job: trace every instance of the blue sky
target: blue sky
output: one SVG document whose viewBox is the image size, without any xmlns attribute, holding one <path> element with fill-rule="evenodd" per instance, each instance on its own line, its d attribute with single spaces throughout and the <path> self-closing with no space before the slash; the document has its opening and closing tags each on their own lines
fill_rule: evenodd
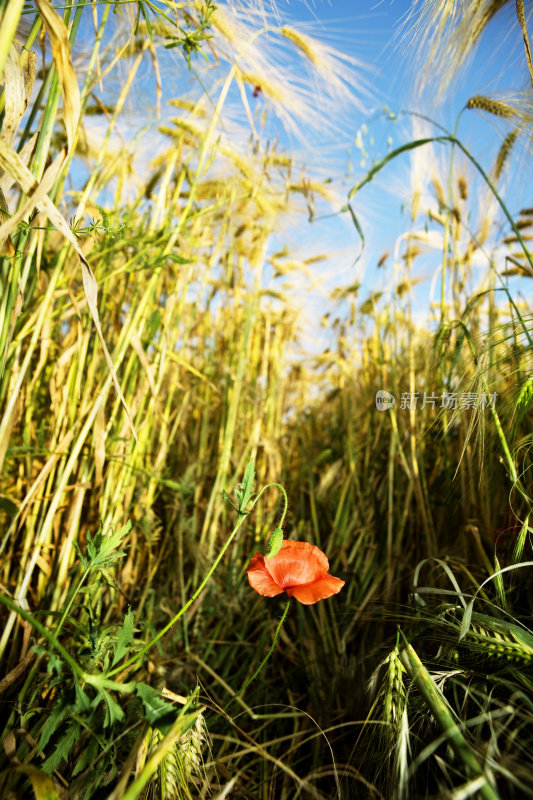
<svg viewBox="0 0 533 800">
<path fill-rule="evenodd" d="M 323 36 L 367 64 L 364 77 L 374 97 L 368 100 L 368 112 L 364 113 L 354 109 L 344 122 L 343 133 L 328 144 L 338 152 L 340 164 L 344 151 L 352 170 L 343 182 L 347 190 L 361 179 L 367 170 L 387 152 L 387 148 L 400 146 L 414 137 L 409 116 L 401 116 L 393 123 L 381 111 L 384 103 L 395 113 L 405 110 L 424 112 L 441 125 L 452 131 L 467 100 L 475 94 L 492 95 L 510 89 L 520 90 L 527 86 L 519 29 L 513 17 L 514 3 L 506 16 L 493 20 L 482 38 L 472 61 L 452 85 L 439 104 L 432 104 L 435 93 L 430 91 L 423 101 L 414 94 L 414 77 L 419 66 L 413 49 L 409 47 L 406 19 L 411 4 L 405 0 L 383 0 L 379 2 L 358 2 L 345 0 L 277 3 L 282 23 L 287 16 L 305 27 L 310 23 L 313 35 Z M 406 154 L 386 166 L 376 179 L 354 198 L 353 205 L 364 229 L 366 240 L 365 253 L 353 270 L 349 270 L 347 261 L 339 256 L 340 270 L 338 277 L 340 283 L 362 282 L 361 299 L 373 290 L 391 286 L 386 270 L 376 270 L 375 266 L 383 253 L 392 249 L 399 235 L 410 228 L 410 215 L 402 213 L 402 205 L 408 204 L 412 191 L 410 180 L 412 155 Z M 467 110 L 462 115 L 457 134 L 488 173 L 491 168 L 502 139 L 501 121 L 477 111 Z M 523 151 L 518 161 L 519 172 L 509 174 L 506 196 L 511 211 L 515 216 L 523 205 L 533 205 L 528 189 L 526 156 Z M 354 256 L 358 251 L 358 238 L 347 219 L 343 222 L 329 219 L 317 238 L 325 241 L 346 243 L 351 235 Z M 426 305 L 429 301 L 429 285 L 434 268 L 438 268 L 442 255 L 437 252 L 421 260 L 420 276 L 428 278 L 416 292 L 417 303 Z M 444 184 L 447 176 L 446 165 L 450 154 L 448 146 L 436 146 L 434 156 L 440 167 L 440 178 Z M 475 213 L 484 211 L 472 198 L 473 224 Z M 471 170 L 472 192 L 478 191 L 479 184 Z M 356 146 L 362 129 L 365 154 Z M 521 281 L 518 287 L 524 292 L 530 288 Z"/>
<path fill-rule="evenodd" d="M 289 24 L 348 53 L 364 65 L 355 73 L 368 92 L 363 96 L 364 110 L 349 104 L 334 121 L 334 125 L 309 135 L 303 130 L 300 139 L 289 133 L 281 135 L 281 141 L 312 174 L 329 175 L 337 191 L 338 201 L 326 218 L 309 225 L 304 220 L 292 230 L 281 232 L 279 246 L 286 244 L 304 257 L 323 251 L 330 255 L 330 264 L 316 267 L 317 286 L 322 292 L 361 281 L 360 301 L 374 290 L 392 291 L 391 268 L 378 269 L 376 265 L 384 252 L 393 252 L 399 236 L 412 227 L 408 209 L 413 196 L 412 177 L 413 154 L 404 155 L 386 166 L 378 176 L 353 199 L 353 207 L 364 231 L 366 244 L 361 257 L 361 242 L 348 214 L 340 212 L 351 187 L 360 180 L 368 169 L 391 149 L 404 144 L 413 138 L 412 117 L 399 115 L 394 122 L 383 110 L 384 104 L 396 115 L 402 110 L 422 111 L 451 130 L 465 102 L 474 94 L 490 94 L 502 87 L 519 87 L 523 77 L 522 52 L 513 50 L 500 20 L 495 20 L 487 32 L 469 69 L 464 71 L 440 104 L 433 104 L 431 93 L 423 100 L 414 95 L 414 78 L 419 68 L 407 38 L 402 38 L 410 5 L 406 0 L 385 0 L 370 2 L 351 0 L 276 0 L 279 22 Z M 475 111 L 466 111 L 462 117 L 458 135 L 487 170 L 491 167 L 501 139 L 494 126 L 494 119 Z M 132 101 L 134 105 L 132 117 L 154 130 L 158 122 L 155 115 L 153 73 L 149 68 Z M 431 277 L 442 258 L 437 249 L 420 260 L 420 277 L 427 278 L 417 290 L 417 301 L 421 306 L 429 306 Z M 431 162 L 431 152 L 420 151 L 418 170 L 425 171 L 424 158 L 437 169 L 442 183 L 446 181 L 449 147 L 437 146 Z M 164 85 L 174 84 L 169 97 L 183 90 L 186 78 L 183 59 L 176 51 L 171 51 L 181 66 L 173 69 L 171 62 L 165 62 Z M 516 214 L 523 204 L 533 205 L 527 198 L 529 182 L 522 180 L 519 187 L 511 181 L 510 208 Z M 254 112 L 263 101 L 250 100 Z M 175 112 L 171 108 L 162 114 L 171 117 Z M 145 140 L 153 144 L 153 131 Z M 475 201 L 471 201 L 473 213 L 478 210 Z M 423 229 L 422 214 L 416 224 Z M 269 0 L 263 0 L 264 7 L 271 8 Z"/>
</svg>

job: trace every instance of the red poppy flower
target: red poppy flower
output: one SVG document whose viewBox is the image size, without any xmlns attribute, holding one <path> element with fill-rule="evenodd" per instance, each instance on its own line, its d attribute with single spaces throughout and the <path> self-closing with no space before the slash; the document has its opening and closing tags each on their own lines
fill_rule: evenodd
<svg viewBox="0 0 533 800">
<path fill-rule="evenodd" d="M 278 553 L 268 560 L 259 552 L 253 556 L 247 569 L 249 584 L 262 596 L 273 597 L 283 592 L 307 605 L 329 597 L 339 592 L 344 585 L 344 581 L 328 574 L 329 564 L 327 557 L 319 548 L 306 542 L 284 540 Z"/>
</svg>

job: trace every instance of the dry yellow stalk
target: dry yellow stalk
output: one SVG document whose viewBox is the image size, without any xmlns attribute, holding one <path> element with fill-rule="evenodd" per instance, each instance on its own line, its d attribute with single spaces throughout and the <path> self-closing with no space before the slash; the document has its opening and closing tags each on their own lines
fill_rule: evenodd
<svg viewBox="0 0 533 800">
<path fill-rule="evenodd" d="M 240 72 L 240 76 L 242 81 L 254 87 L 259 87 L 264 95 L 279 103 L 283 103 L 286 102 L 287 98 L 281 86 L 275 84 L 264 76 L 245 72 Z"/>
<path fill-rule="evenodd" d="M 511 153 L 518 136 L 518 129 L 516 128 L 509 132 L 505 138 L 498 152 L 494 169 L 494 176 L 498 179 L 501 175 L 508 158 Z"/>
<path fill-rule="evenodd" d="M 67 135 L 69 152 L 72 148 L 81 112 L 81 102 L 79 89 L 72 64 L 69 37 L 68 32 L 62 19 L 47 0 L 36 0 L 38 8 L 43 20 L 52 45 L 52 53 L 63 98 L 64 108 L 64 119 Z"/>
<path fill-rule="evenodd" d="M 302 34 L 291 27 L 287 26 L 283 26 L 280 31 L 283 36 L 293 42 L 315 66 L 320 67 L 321 63 L 316 50 L 313 47 L 313 40 Z"/>
<path fill-rule="evenodd" d="M 462 175 L 458 179 L 458 187 L 459 195 L 462 200 L 468 200 L 468 187 L 466 179 Z"/>
</svg>

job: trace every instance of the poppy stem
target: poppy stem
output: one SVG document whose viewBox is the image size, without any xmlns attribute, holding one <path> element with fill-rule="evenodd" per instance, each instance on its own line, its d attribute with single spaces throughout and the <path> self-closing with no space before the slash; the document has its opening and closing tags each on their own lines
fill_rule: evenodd
<svg viewBox="0 0 533 800">
<path fill-rule="evenodd" d="M 223 711 L 227 712 L 228 709 L 232 704 L 246 689 L 256 678 L 260 673 L 273 652 L 275 647 L 280 630 L 287 615 L 291 604 L 290 598 L 286 605 L 281 618 L 276 628 L 272 644 L 268 652 L 257 669 L 253 674 L 233 696 L 224 707 Z"/>
<path fill-rule="evenodd" d="M 283 496 L 284 504 L 283 510 L 278 527 L 282 528 L 284 521 L 288 508 L 288 497 L 286 491 L 282 485 L 276 482 L 272 482 L 265 485 L 257 495 L 255 499 L 252 504 L 252 510 L 255 506 L 259 500 L 264 491 L 270 487 L 274 486 L 278 488 L 281 492 Z"/>
<path fill-rule="evenodd" d="M 117 673 L 125 670 L 131 666 L 137 661 L 157 643 L 177 622 L 189 608 L 203 590 L 235 537 L 247 514 L 243 513 L 239 513 L 236 525 L 220 551 L 217 557 L 200 584 L 190 598 L 175 615 L 148 643 L 124 663 L 119 665 L 112 669 L 106 675 L 108 678 Z"/>
</svg>

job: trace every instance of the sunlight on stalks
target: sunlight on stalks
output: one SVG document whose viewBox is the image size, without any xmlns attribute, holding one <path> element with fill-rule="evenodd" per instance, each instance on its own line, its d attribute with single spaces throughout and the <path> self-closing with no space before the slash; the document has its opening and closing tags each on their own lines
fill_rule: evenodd
<svg viewBox="0 0 533 800">
<path fill-rule="evenodd" d="M 291 24 L 282 24 L 274 4 L 164 4 L 164 15 L 145 3 L 56 8 L 40 0 L 12 41 L 0 43 L 3 78 L 0 202 L 0 465 L 1 700 L 5 704 L 0 767 L 14 797 L 30 791 L 24 764 L 82 800 L 108 798 L 223 796 L 349 798 L 363 791 L 373 797 L 477 791 L 492 800 L 500 790 L 531 788 L 531 779 L 520 766 L 531 743 L 531 631 L 522 618 L 529 599 L 525 573 L 531 545 L 531 365 L 533 332 L 530 309 L 516 287 L 529 276 L 533 212 L 525 207 L 514 219 L 496 196 L 530 120 L 527 92 L 514 99 L 473 94 L 468 105 L 506 125 L 508 137 L 480 185 L 470 153 L 449 136 L 411 152 L 410 173 L 393 188 L 409 209 L 405 230 L 379 262 L 380 286 L 357 277 L 340 287 L 337 253 L 293 253 L 288 244 L 303 219 L 315 220 L 345 205 L 345 188 L 320 180 L 330 161 L 316 145 L 325 126 L 340 131 L 343 110 L 362 107 L 361 65 Z M 286 605 L 282 620 L 276 598 L 252 597 L 243 574 L 251 557 L 283 523 L 283 537 L 317 543 L 345 585 L 340 597 L 309 607 Z M 454 4 L 427 6 L 436 28 L 422 44 L 459 66 L 500 4 L 477 2 L 465 14 L 472 29 L 450 16 Z M 230 493 L 256 492 L 250 462 L 260 484 L 283 482 L 291 502 L 281 513 L 278 490 L 266 492 L 256 510 L 225 502 Z M 349 194 L 355 223 L 359 191 L 389 161 L 383 160 Z M 14 38 L 20 9 L 14 1 L 1 20 Z M 426 139 L 430 124 L 415 117 L 410 135 Z M 413 566 L 423 560 L 425 584 L 413 586 Z M 444 40 L 457 27 L 464 45 Z M 235 695 L 235 717 L 222 711 Z M 309 175 L 302 165 L 310 152 L 314 163 Z M 379 407 L 378 390 L 388 395 L 389 405 Z M 364 691 L 371 674 L 373 699 Z"/>
<path fill-rule="evenodd" d="M 248 8 L 220 6 L 213 16 L 214 39 L 213 45 L 220 57 L 235 63 L 243 80 L 264 95 L 285 127 L 299 139 L 307 140 L 309 133 L 323 131 L 324 126 L 338 128 L 342 123 L 338 112 L 345 105 L 361 108 L 361 95 L 365 93 L 362 87 L 360 76 L 363 64 L 289 26 L 276 27 L 274 19 L 268 26 Z M 294 45 L 293 52 L 301 57 L 287 59 L 287 51 L 283 39 Z"/>
<path fill-rule="evenodd" d="M 417 0 L 412 6 L 406 24 L 407 29 L 404 33 L 404 40 L 417 49 L 421 63 L 418 75 L 418 87 L 422 89 L 428 87 L 429 77 L 436 80 L 439 97 L 443 95 L 453 79 L 465 65 L 488 25 L 495 18 L 508 29 L 512 26 L 514 10 L 508 0 L 480 0 L 452 2 L 448 0 Z M 515 16 L 514 25 L 518 28 Z M 431 64 L 431 70 L 426 69 Z"/>
</svg>

